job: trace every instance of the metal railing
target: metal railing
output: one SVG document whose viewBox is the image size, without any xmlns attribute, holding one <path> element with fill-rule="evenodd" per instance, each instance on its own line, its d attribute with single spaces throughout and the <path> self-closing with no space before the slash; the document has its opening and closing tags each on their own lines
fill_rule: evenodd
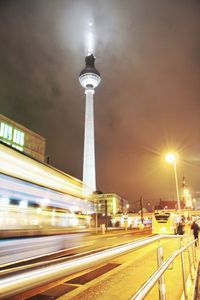
<svg viewBox="0 0 200 300">
<path fill-rule="evenodd" d="M 49 283 L 92 267 L 100 265 L 123 254 L 130 252 L 144 246 L 148 245 L 165 238 L 177 238 L 181 236 L 162 235 L 164 236 L 155 236 L 147 238 L 142 240 L 136 241 L 119 246 L 96 253 L 91 254 L 89 255 L 53 265 L 48 266 L 44 266 L 40 268 L 22 272 L 22 273 L 6 276 L 0 280 L 0 299 L 6 298 L 40 286 Z M 185 249 L 194 243 L 193 241 L 172 255 L 170 262 L 168 260 L 160 267 L 156 273 L 157 274 L 155 278 L 151 279 L 154 285 L 161 276 L 173 259 L 178 255 Z M 152 285 L 152 283 L 148 283 L 141 289 L 140 293 L 148 292 Z M 143 299 L 141 298 L 132 298 L 135 299 Z"/>
<path fill-rule="evenodd" d="M 186 245 L 182 247 L 182 244 L 183 238 L 188 238 L 188 236 L 174 236 L 177 238 L 179 237 L 181 242 L 181 248 L 173 253 L 164 263 L 163 260 L 163 253 L 162 248 L 159 244 L 157 255 L 158 263 L 159 268 L 152 275 L 138 290 L 131 299 L 132 300 L 140 300 L 144 299 L 158 281 L 159 289 L 159 299 L 161 300 L 165 300 L 166 298 L 166 292 L 163 274 L 178 256 L 181 255 L 181 267 L 182 273 L 183 287 L 183 291 L 185 299 L 187 299 L 186 276 L 184 258 L 183 253 L 187 248 L 188 252 L 189 270 L 189 271 L 191 279 L 194 284 L 194 278 L 192 270 L 192 264 L 194 267 L 194 269 L 196 269 L 197 263 L 196 253 L 194 245 L 196 241 L 197 240 L 194 240 L 190 242 Z M 191 259 L 190 253 L 189 251 L 189 247 L 192 247 L 192 262 Z"/>
</svg>

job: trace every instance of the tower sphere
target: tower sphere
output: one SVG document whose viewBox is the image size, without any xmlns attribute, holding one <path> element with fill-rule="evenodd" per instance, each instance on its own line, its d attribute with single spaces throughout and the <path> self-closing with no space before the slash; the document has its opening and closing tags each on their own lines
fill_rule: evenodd
<svg viewBox="0 0 200 300">
<path fill-rule="evenodd" d="M 99 84 L 101 80 L 100 74 L 96 68 L 95 67 L 95 59 L 93 54 L 85 56 L 85 61 L 86 65 L 85 67 L 81 72 L 79 76 L 79 80 L 82 86 L 87 89 L 88 88 L 92 88 L 92 89 L 96 88 Z"/>
</svg>

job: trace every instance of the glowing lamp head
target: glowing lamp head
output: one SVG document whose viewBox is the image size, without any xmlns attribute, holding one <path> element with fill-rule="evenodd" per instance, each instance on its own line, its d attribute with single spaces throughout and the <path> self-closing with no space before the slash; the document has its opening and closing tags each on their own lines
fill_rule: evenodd
<svg viewBox="0 0 200 300">
<path fill-rule="evenodd" d="M 189 191 L 186 187 L 183 191 L 183 192 L 185 196 L 189 196 Z"/>
<path fill-rule="evenodd" d="M 176 157 L 174 153 L 168 153 L 165 157 L 166 161 L 169 163 L 174 163 L 176 161 Z"/>
<path fill-rule="evenodd" d="M 98 71 L 95 67 L 95 59 L 93 54 L 89 54 L 91 55 L 87 55 L 85 59 L 86 66 L 85 67 L 81 72 L 79 78 L 79 80 L 82 86 L 87 89 L 88 88 L 94 89 L 95 88 L 98 86 L 101 80 L 100 74 Z"/>
</svg>

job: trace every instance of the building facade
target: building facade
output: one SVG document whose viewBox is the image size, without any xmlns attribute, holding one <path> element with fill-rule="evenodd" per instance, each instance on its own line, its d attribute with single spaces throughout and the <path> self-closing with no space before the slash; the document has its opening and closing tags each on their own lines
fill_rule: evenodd
<svg viewBox="0 0 200 300">
<path fill-rule="evenodd" d="M 170 209 L 168 210 L 172 209 L 176 210 L 178 209 L 177 200 L 164 200 L 160 199 L 160 201 L 158 205 L 155 205 L 155 210 L 163 210 L 167 209 L 165 210 Z M 184 202 L 182 201 L 180 201 L 180 208 L 183 209 L 185 208 Z"/>
<path fill-rule="evenodd" d="M 129 204 L 128 206 L 128 201 L 123 198 L 115 193 L 110 193 L 106 194 L 96 194 L 95 196 L 98 207 L 97 212 L 98 214 L 102 214 L 106 212 L 109 214 L 116 214 L 120 213 L 125 214 L 128 212 Z"/>
<path fill-rule="evenodd" d="M 46 139 L 38 134 L 32 131 L 20 124 L 0 114 L 0 141 L 1 141 L 24 153 L 29 155 L 38 160 L 43 162 L 45 161 L 45 157 Z"/>
</svg>

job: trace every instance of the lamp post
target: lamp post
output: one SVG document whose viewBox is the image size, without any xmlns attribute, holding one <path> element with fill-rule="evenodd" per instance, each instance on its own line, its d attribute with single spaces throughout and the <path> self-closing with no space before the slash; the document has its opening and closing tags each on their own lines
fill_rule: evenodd
<svg viewBox="0 0 200 300">
<path fill-rule="evenodd" d="M 143 198 L 141 195 L 140 200 L 140 204 L 141 218 L 141 222 L 143 226 L 144 223 L 143 210 Z"/>
<path fill-rule="evenodd" d="M 177 202 L 177 206 L 179 217 L 179 221 L 181 220 L 181 216 L 180 199 L 179 194 L 178 181 L 177 176 L 176 159 L 176 155 L 173 153 L 168 153 L 165 158 L 168 163 L 172 163 L 173 165 L 174 170 L 175 182 L 176 186 Z"/>
<path fill-rule="evenodd" d="M 95 220 L 96 234 L 98 233 L 98 216 L 101 205 L 98 201 L 98 199 L 95 204 L 96 207 L 95 212 Z"/>
<path fill-rule="evenodd" d="M 97 192 L 93 192 L 91 196 L 93 203 L 94 207 L 95 219 L 95 231 L 97 235 L 98 232 L 98 204 L 99 200 L 98 197 Z"/>
<path fill-rule="evenodd" d="M 126 210 L 124 218 L 125 228 L 126 231 L 128 227 L 128 218 L 129 206 L 131 205 L 127 204 L 126 205 Z"/>
<path fill-rule="evenodd" d="M 95 220 L 96 234 L 98 233 L 98 202 L 96 202 L 95 205 L 96 206 L 95 209 L 96 207 L 95 212 Z"/>
</svg>

